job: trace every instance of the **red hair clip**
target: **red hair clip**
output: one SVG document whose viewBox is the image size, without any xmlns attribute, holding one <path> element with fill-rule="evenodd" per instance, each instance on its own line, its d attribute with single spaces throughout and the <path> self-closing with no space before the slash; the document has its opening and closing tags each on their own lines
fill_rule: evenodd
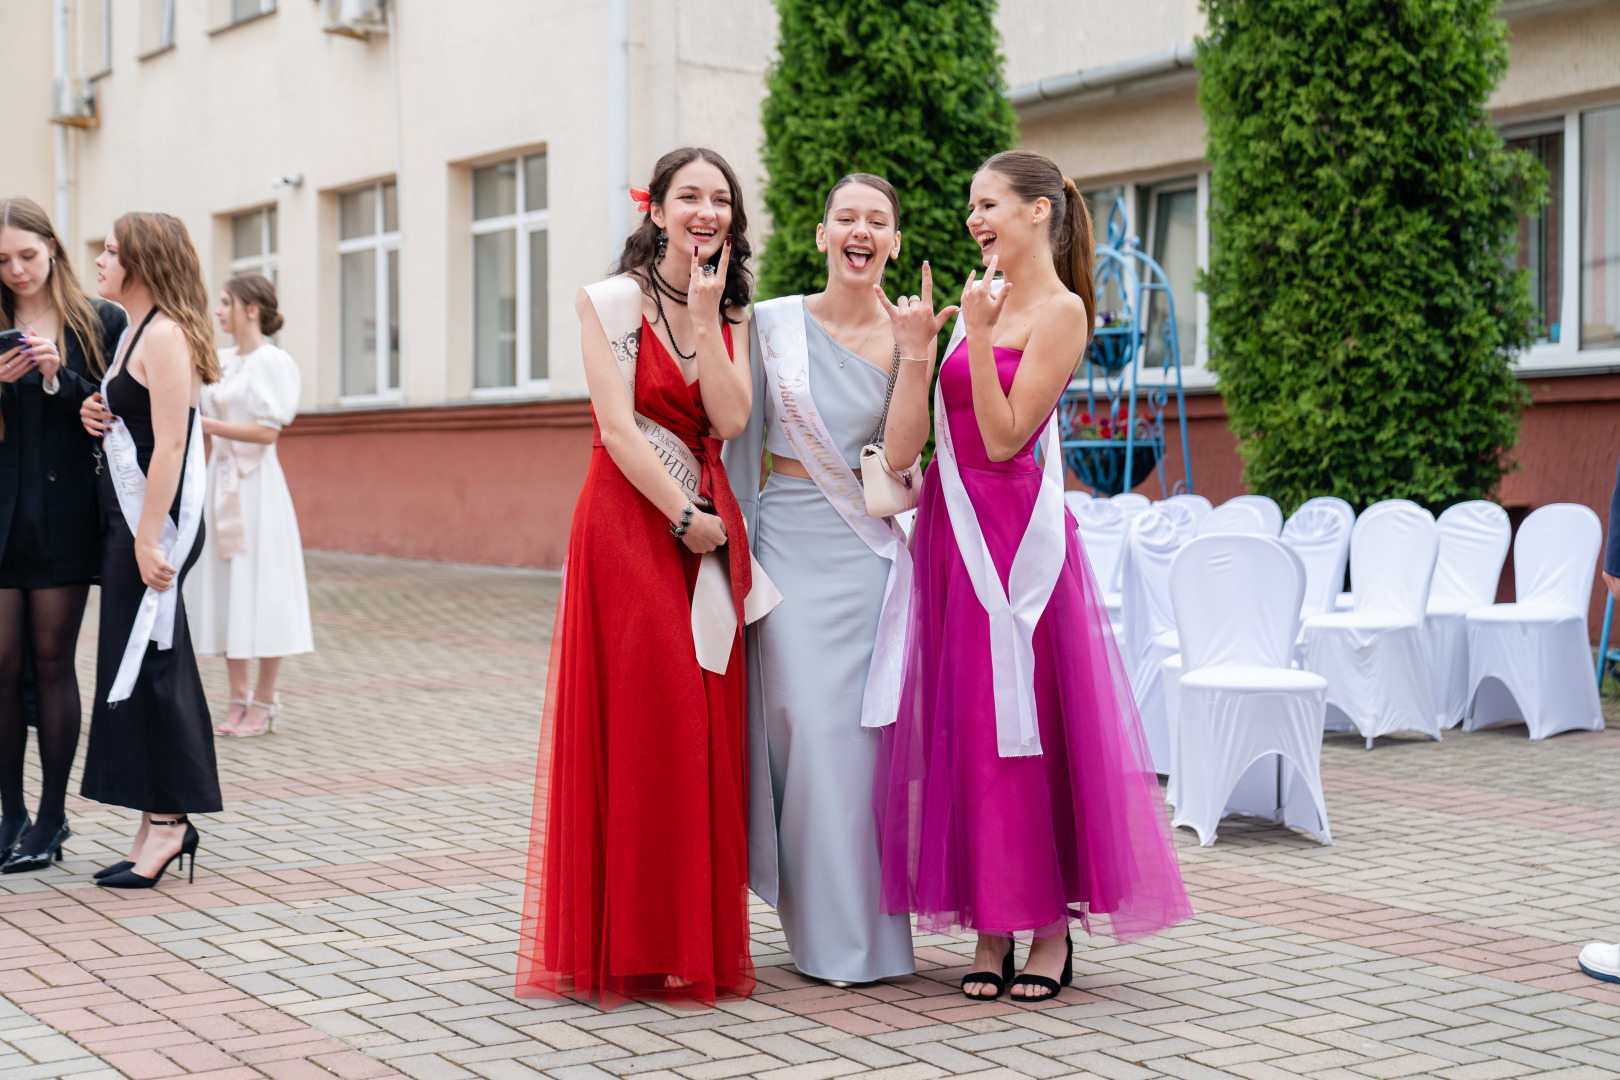
<svg viewBox="0 0 1620 1080">
<path fill-rule="evenodd" d="M 644 213 L 648 213 L 650 209 L 650 192 L 644 189 L 632 187 L 628 190 L 630 195 L 636 202 L 638 212 Z"/>
</svg>

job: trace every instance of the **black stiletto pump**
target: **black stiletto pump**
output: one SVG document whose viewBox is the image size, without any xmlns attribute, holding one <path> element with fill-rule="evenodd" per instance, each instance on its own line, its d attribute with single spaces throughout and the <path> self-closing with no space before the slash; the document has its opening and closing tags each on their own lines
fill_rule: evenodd
<svg viewBox="0 0 1620 1080">
<path fill-rule="evenodd" d="M 92 878 L 97 881 L 133 868 L 135 863 L 128 860 L 124 860 L 99 869 L 93 873 Z M 188 819 L 186 836 L 183 842 L 183 849 L 188 846 L 193 853 L 199 844 L 200 835 L 193 824 Z"/>
<path fill-rule="evenodd" d="M 149 825 L 160 826 L 188 825 L 180 850 L 166 860 L 155 876 L 149 878 L 135 873 L 132 868 L 98 879 L 97 884 L 102 887 L 128 889 L 151 889 L 160 882 L 169 866 L 177 859 L 182 859 L 182 867 L 186 867 L 185 858 L 190 857 L 190 876 L 187 881 L 194 882 L 195 864 L 195 854 L 201 837 L 185 816 L 174 819 L 161 820 L 154 818 L 149 820 Z"/>
<path fill-rule="evenodd" d="M 38 852 L 24 853 L 20 850 L 11 852 L 9 857 L 0 867 L 0 873 L 9 874 L 34 871 L 49 867 L 53 862 L 62 862 L 62 846 L 72 833 L 65 819 L 50 841 Z M 26 845 L 29 837 L 40 825 L 37 821 L 18 841 L 20 847 Z"/>
<path fill-rule="evenodd" d="M 18 840 L 29 828 L 31 824 L 30 818 L 25 811 L 19 823 L 12 819 L 6 819 L 0 818 L 0 865 L 9 860 Z"/>
</svg>

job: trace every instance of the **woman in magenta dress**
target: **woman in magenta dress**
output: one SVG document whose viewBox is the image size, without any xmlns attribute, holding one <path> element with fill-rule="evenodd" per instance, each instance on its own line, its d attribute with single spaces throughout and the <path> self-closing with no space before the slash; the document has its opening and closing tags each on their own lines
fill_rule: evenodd
<svg viewBox="0 0 1620 1080">
<path fill-rule="evenodd" d="M 1089 338 L 1094 302 L 1090 216 L 1074 185 L 1048 159 L 1025 151 L 992 156 L 974 177 L 967 227 L 985 255 L 984 281 L 968 279 L 957 329 L 941 366 L 935 401 L 936 455 L 926 474 L 915 531 L 913 616 L 901 708 L 875 788 L 882 844 L 884 910 L 916 912 L 923 929 L 973 928 L 980 934 L 975 963 L 961 986 L 969 998 L 998 998 L 1010 980 L 1015 1001 L 1049 999 L 1073 978 L 1069 922 L 1128 941 L 1156 932 L 1192 915 L 1162 815 L 1162 801 L 1103 602 L 1062 499 L 1062 470 L 1054 412 Z M 1011 979 L 1014 938 L 1032 940 L 1022 975 Z M 991 285 L 999 266 L 1006 283 Z"/>
</svg>

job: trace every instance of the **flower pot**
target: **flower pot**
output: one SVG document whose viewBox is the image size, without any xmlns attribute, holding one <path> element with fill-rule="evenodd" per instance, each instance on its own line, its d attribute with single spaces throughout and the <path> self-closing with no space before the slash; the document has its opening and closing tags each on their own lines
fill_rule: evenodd
<svg viewBox="0 0 1620 1080">
<path fill-rule="evenodd" d="M 1130 326 L 1104 327 L 1096 331 L 1087 349 L 1086 358 L 1109 376 L 1124 369 L 1132 360 L 1132 335 Z"/>
<path fill-rule="evenodd" d="M 1098 496 L 1111 496 L 1124 493 L 1126 445 L 1123 439 L 1109 443 L 1088 440 L 1064 446 L 1065 461 L 1082 483 L 1094 489 Z M 1152 474 L 1162 453 L 1161 447 L 1156 442 L 1137 442 L 1131 447 L 1132 485 L 1139 485 Z"/>
</svg>

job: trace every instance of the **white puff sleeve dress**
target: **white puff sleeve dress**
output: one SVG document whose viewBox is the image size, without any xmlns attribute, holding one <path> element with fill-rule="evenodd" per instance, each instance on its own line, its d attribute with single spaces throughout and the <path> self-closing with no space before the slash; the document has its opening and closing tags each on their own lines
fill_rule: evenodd
<svg viewBox="0 0 1620 1080">
<path fill-rule="evenodd" d="M 279 657 L 314 651 L 301 537 L 291 496 L 274 444 L 239 442 L 214 436 L 208 470 L 205 547 L 186 584 L 185 599 L 197 654 L 237 659 Z M 232 423 L 256 423 L 279 430 L 296 416 L 301 380 L 296 363 L 286 352 L 267 342 L 249 355 L 238 355 L 236 348 L 221 350 L 222 379 L 202 389 L 199 407 L 205 417 Z"/>
</svg>

